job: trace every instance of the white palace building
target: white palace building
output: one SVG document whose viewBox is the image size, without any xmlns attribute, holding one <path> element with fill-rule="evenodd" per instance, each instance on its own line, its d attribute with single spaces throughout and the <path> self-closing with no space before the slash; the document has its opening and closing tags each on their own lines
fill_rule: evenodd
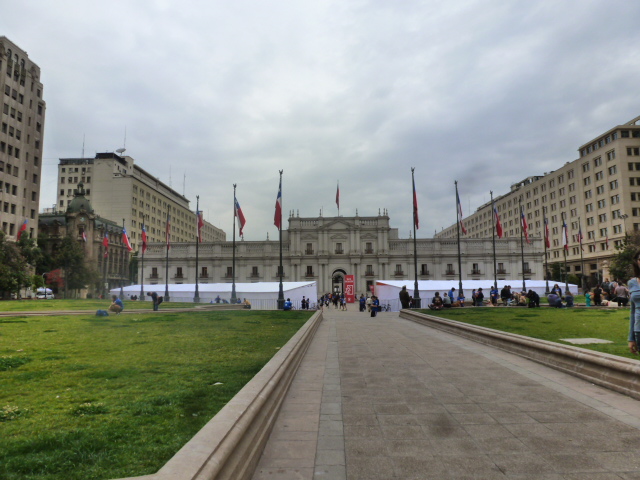
<svg viewBox="0 0 640 480">
<path fill-rule="evenodd" d="M 282 231 L 284 282 L 316 281 L 319 294 L 335 291 L 342 292 L 346 275 L 355 275 L 355 292 L 359 295 L 368 291 L 379 279 L 406 281 L 408 290 L 412 290 L 414 281 L 414 239 L 399 239 L 397 228 L 391 228 L 389 214 L 384 210 L 377 216 L 300 217 L 289 214 L 288 229 Z M 197 280 L 198 284 L 232 282 L 233 274 L 232 262 L 233 243 L 229 241 L 217 241 L 199 244 L 198 269 L 196 273 L 196 243 L 172 243 L 169 254 L 168 269 L 168 282 L 165 276 L 166 262 L 166 243 L 150 243 L 144 257 L 144 262 L 138 262 L 139 277 L 145 285 L 192 284 Z M 514 236 L 504 239 L 496 239 L 497 281 L 518 278 L 543 279 L 543 245 L 541 237 L 532 238 L 530 244 L 524 244 L 524 263 L 521 254 L 520 238 Z M 235 283 L 278 282 L 279 240 L 260 241 L 236 241 Z M 417 239 L 418 280 L 451 280 L 455 286 L 458 280 L 458 247 L 456 238 Z M 493 283 L 494 273 L 492 240 L 483 238 L 461 238 L 462 280 L 487 280 L 489 286 Z"/>
</svg>

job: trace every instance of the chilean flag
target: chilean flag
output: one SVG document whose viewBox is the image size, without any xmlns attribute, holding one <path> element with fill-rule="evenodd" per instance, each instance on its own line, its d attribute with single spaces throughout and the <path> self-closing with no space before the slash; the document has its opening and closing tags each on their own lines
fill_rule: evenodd
<svg viewBox="0 0 640 480">
<path fill-rule="evenodd" d="M 197 214 L 197 221 L 198 241 L 200 243 L 202 243 L 202 230 L 204 226 L 203 213 L 202 211 L 199 211 L 195 214 Z"/>
<path fill-rule="evenodd" d="M 129 252 L 131 252 L 133 249 L 131 245 L 130 241 L 127 234 L 126 228 L 123 227 L 122 237 L 122 241 L 124 245 L 125 245 Z"/>
<path fill-rule="evenodd" d="M 20 229 L 17 234 L 17 240 L 19 241 L 23 232 L 25 232 L 27 228 L 28 219 L 25 218 L 25 219 Z"/>
<path fill-rule="evenodd" d="M 417 194 L 415 186 L 415 182 L 416 181 L 412 180 L 413 184 L 413 208 L 414 224 L 416 229 L 419 229 L 419 224 L 418 207 Z"/>
<path fill-rule="evenodd" d="M 494 214 L 496 229 L 496 231 L 498 238 L 502 238 L 503 234 L 503 229 L 500 220 L 498 212 L 496 207 L 494 205 Z"/>
<path fill-rule="evenodd" d="M 456 187 L 456 195 L 457 205 L 459 217 L 459 224 L 463 234 L 467 235 L 467 231 L 462 220 L 463 216 L 462 208 L 461 205 L 457 189 Z"/>
<path fill-rule="evenodd" d="M 87 237 L 86 232 L 84 229 L 82 232 L 82 238 L 85 243 L 87 242 Z"/>
<path fill-rule="evenodd" d="M 525 211 L 521 211 L 521 225 L 523 233 L 524 236 L 527 243 L 530 243 L 528 232 L 528 226 L 524 212 Z"/>
<path fill-rule="evenodd" d="M 568 229 L 565 221 L 563 220 L 562 232 L 563 240 L 563 246 L 566 251 L 568 251 L 568 246 L 569 242 L 568 237 Z"/>
<path fill-rule="evenodd" d="M 545 216 L 544 220 L 545 230 L 545 244 L 547 248 L 550 248 L 550 240 L 548 220 Z"/>
<path fill-rule="evenodd" d="M 581 229 L 581 225 L 579 228 L 578 239 L 580 247 L 580 248 L 582 251 L 584 250 L 583 245 L 583 235 Z"/>
<path fill-rule="evenodd" d="M 282 224 L 282 194 L 281 190 L 282 184 L 280 180 L 279 188 L 275 205 L 274 224 L 280 231 Z M 239 209 L 239 205 L 237 205 L 237 199 L 236 201 L 237 209 Z M 244 226 L 244 219 L 242 224 Z"/>
<path fill-rule="evenodd" d="M 105 258 L 108 257 L 109 238 L 108 233 L 105 229 L 103 240 L 102 243 L 105 249 L 104 256 Z"/>
<path fill-rule="evenodd" d="M 146 252 L 147 248 L 147 235 L 145 226 L 143 224 L 141 233 L 142 245 L 142 254 L 144 254 Z"/>
<path fill-rule="evenodd" d="M 246 221 L 242 211 L 239 203 L 236 198 L 234 198 L 235 204 L 235 216 L 238 217 L 239 223 L 239 234 L 242 238 L 243 234 L 243 229 L 246 223 Z M 279 197 L 280 199 L 280 194 Z"/>
</svg>

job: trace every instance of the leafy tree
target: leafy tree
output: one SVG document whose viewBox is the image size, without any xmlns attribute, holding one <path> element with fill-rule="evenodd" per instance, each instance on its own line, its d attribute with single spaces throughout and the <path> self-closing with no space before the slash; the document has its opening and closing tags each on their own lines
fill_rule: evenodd
<svg viewBox="0 0 640 480">
<path fill-rule="evenodd" d="M 31 283 L 31 277 L 29 273 L 29 266 L 17 244 L 6 241 L 4 232 L 0 232 L 0 292 L 3 292 L 4 296 L 8 293 L 18 293 L 20 288 L 29 286 Z"/>
<path fill-rule="evenodd" d="M 627 282 L 626 281 L 633 276 L 632 264 L 634 255 L 640 248 L 640 232 L 635 232 L 632 234 L 627 234 L 621 244 L 615 247 L 618 251 L 614 258 L 609 262 L 609 270 L 611 277 Z"/>
<path fill-rule="evenodd" d="M 28 264 L 35 268 L 42 258 L 42 251 L 34 239 L 30 238 L 24 234 L 16 244 L 18 247 L 23 257 Z"/>
<path fill-rule="evenodd" d="M 95 282 L 98 275 L 97 271 L 86 264 L 84 250 L 79 242 L 70 236 L 66 236 L 61 241 L 52 259 L 53 266 L 64 269 L 64 281 L 61 283 L 67 288 L 73 290 L 82 289 Z M 47 278 L 47 283 L 50 283 L 49 278 Z"/>
<path fill-rule="evenodd" d="M 563 277 L 562 275 L 563 269 L 563 265 L 558 262 L 555 262 L 550 265 L 551 271 L 551 279 L 555 282 L 559 282 L 563 281 Z"/>
</svg>

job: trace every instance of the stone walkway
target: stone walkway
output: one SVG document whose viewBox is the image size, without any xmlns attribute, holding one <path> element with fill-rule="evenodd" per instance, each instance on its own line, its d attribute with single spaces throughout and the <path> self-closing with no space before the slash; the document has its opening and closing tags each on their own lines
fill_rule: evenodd
<svg viewBox="0 0 640 480">
<path fill-rule="evenodd" d="M 398 318 L 398 313 L 381 313 L 374 319 L 365 314 L 326 309 L 324 319 L 294 381 L 255 474 L 252 480 L 279 480 L 476 479 L 587 480 L 640 479 L 640 402 L 521 358 Z"/>
</svg>

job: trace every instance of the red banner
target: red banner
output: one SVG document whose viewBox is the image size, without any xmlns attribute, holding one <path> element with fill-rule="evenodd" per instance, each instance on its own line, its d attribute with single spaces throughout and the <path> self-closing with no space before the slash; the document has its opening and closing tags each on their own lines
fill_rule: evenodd
<svg viewBox="0 0 640 480">
<path fill-rule="evenodd" d="M 355 303 L 355 275 L 346 275 L 345 278 L 344 289 L 345 287 L 345 296 L 347 303 Z"/>
</svg>

